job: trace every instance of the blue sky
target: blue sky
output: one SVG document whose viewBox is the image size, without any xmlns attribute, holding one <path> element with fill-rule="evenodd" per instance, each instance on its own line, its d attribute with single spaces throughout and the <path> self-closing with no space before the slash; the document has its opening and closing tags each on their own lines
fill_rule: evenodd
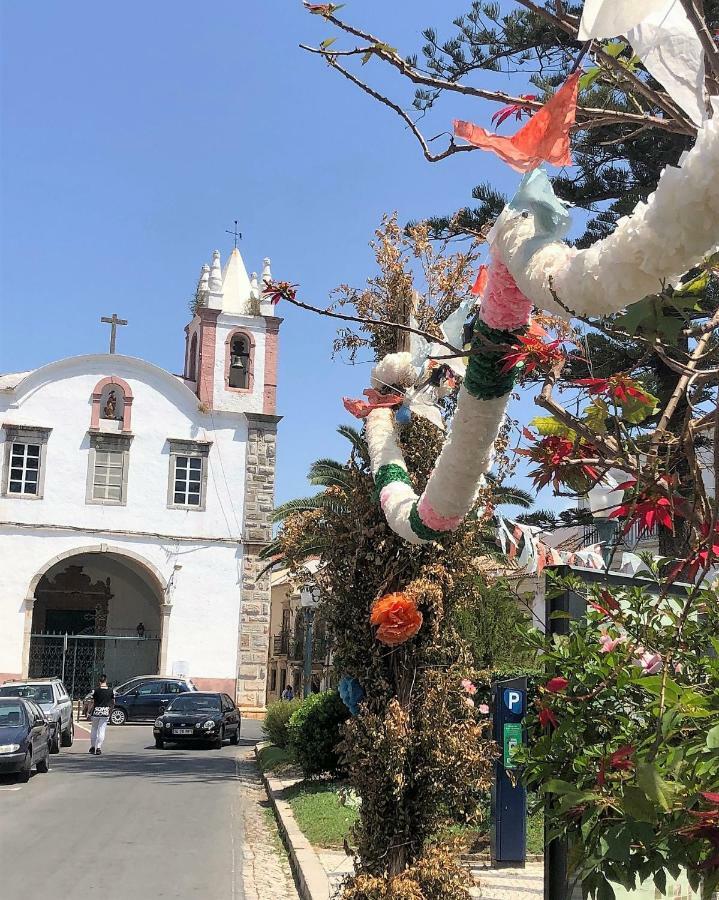
<svg viewBox="0 0 719 900">
<path fill-rule="evenodd" d="M 175 372 L 181 371 L 187 308 L 201 265 L 216 247 L 226 255 L 233 243 L 225 231 L 238 218 L 244 237 L 240 247 L 249 271 L 260 269 L 263 256 L 272 256 L 274 276 L 300 283 L 302 297 L 321 306 L 340 282 L 359 286 L 375 271 L 368 242 L 383 213 L 397 210 L 401 222 L 455 209 L 469 202 L 471 187 L 485 179 L 510 192 L 519 178 L 490 155 L 473 152 L 431 166 L 399 119 L 297 47 L 300 42 L 316 43 L 333 33 L 322 18 L 306 15 L 299 0 L 130 3 L 119 6 L 81 0 L 68 4 L 3 0 L 1 11 L 2 195 L 0 270 L 2 305 L 0 371 L 21 371 L 61 357 L 105 350 L 108 337 L 98 318 L 116 312 L 131 323 L 118 336 L 118 351 L 150 360 Z M 345 442 L 334 433 L 339 422 L 350 421 L 341 404 L 342 394 L 358 395 L 368 382 L 369 368 L 329 360 L 335 324 L 284 305 L 278 410 L 284 415 L 278 461 L 278 501 L 306 491 L 305 474 L 312 458 L 345 454 Z M 469 2 L 418 0 L 412 4 L 361 0 L 342 12 L 408 54 L 421 47 L 421 28 L 434 24 L 441 34 Z M 450 97 L 424 124 L 428 135 L 447 129 L 455 115 L 486 122 L 496 105 Z M 374 61 L 362 73 L 409 107 L 412 95 L 400 78 Z"/>
</svg>

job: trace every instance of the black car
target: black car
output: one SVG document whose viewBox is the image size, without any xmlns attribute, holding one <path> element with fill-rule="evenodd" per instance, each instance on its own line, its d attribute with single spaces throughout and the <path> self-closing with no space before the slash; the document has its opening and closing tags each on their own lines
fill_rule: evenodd
<svg viewBox="0 0 719 900">
<path fill-rule="evenodd" d="M 170 702 L 183 693 L 196 691 L 190 679 L 184 678 L 158 678 L 156 679 L 144 680 L 122 693 L 116 693 L 113 708 L 110 717 L 110 722 L 114 725 L 122 725 L 129 721 L 152 721 L 161 713 Z"/>
<path fill-rule="evenodd" d="M 39 773 L 46 773 L 49 768 L 50 746 L 51 738 L 49 722 L 40 708 L 32 702 L 19 698 L 8 698 L 0 697 L 0 773 L 5 774 L 17 773 L 19 780 L 27 783 L 34 765 Z"/>
<path fill-rule="evenodd" d="M 189 741 L 200 741 L 209 742 L 217 749 L 221 748 L 225 739 L 229 738 L 231 744 L 238 745 L 240 740 L 241 714 L 233 701 L 227 694 L 211 692 L 194 692 L 183 694 L 172 701 L 161 716 L 155 721 L 154 728 L 156 748 L 163 749 L 166 743 Z"/>
</svg>

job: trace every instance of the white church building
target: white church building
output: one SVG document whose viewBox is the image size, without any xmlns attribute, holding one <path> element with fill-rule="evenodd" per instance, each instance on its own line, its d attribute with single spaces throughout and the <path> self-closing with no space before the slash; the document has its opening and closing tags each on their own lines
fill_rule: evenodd
<svg viewBox="0 0 719 900">
<path fill-rule="evenodd" d="M 264 707 L 269 625 L 270 585 L 257 556 L 271 536 L 277 422 L 276 399 L 279 319 L 258 286 L 271 277 L 267 259 L 260 279 L 249 277 L 237 248 L 222 268 L 218 251 L 202 270 L 192 321 L 186 326 L 184 372 L 177 376 L 149 362 L 115 353 L 115 329 L 123 323 L 113 314 L 111 352 L 62 359 L 28 372 L 0 375 L 0 418 L 2 441 L 0 501 L 0 680 L 61 675 L 76 698 L 83 695 L 101 672 L 116 684 L 135 675 L 190 675 L 198 688 L 228 692 L 248 711 Z"/>
</svg>

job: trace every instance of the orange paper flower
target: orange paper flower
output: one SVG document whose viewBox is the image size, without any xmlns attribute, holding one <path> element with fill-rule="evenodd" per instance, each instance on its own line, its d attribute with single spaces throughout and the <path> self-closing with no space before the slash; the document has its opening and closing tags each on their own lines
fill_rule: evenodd
<svg viewBox="0 0 719 900">
<path fill-rule="evenodd" d="M 414 601 L 404 593 L 392 593 L 382 597 L 373 604 L 370 619 L 371 624 L 377 626 L 376 639 L 388 646 L 396 646 L 402 644 L 416 635 L 422 626 L 423 618 Z"/>
</svg>

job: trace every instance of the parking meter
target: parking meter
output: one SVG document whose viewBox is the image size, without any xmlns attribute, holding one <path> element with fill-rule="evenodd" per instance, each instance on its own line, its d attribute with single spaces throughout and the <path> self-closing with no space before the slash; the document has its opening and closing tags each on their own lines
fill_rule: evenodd
<svg viewBox="0 0 719 900">
<path fill-rule="evenodd" d="M 501 750 L 501 758 L 495 762 L 495 777 L 492 792 L 491 860 L 493 866 L 524 866 L 526 861 L 526 820 L 527 814 L 526 791 L 520 784 L 513 784 L 508 774 L 515 766 L 512 757 L 516 748 L 524 743 L 522 720 L 526 711 L 527 679 L 523 677 L 495 682 L 493 686 L 493 735 Z"/>
</svg>

